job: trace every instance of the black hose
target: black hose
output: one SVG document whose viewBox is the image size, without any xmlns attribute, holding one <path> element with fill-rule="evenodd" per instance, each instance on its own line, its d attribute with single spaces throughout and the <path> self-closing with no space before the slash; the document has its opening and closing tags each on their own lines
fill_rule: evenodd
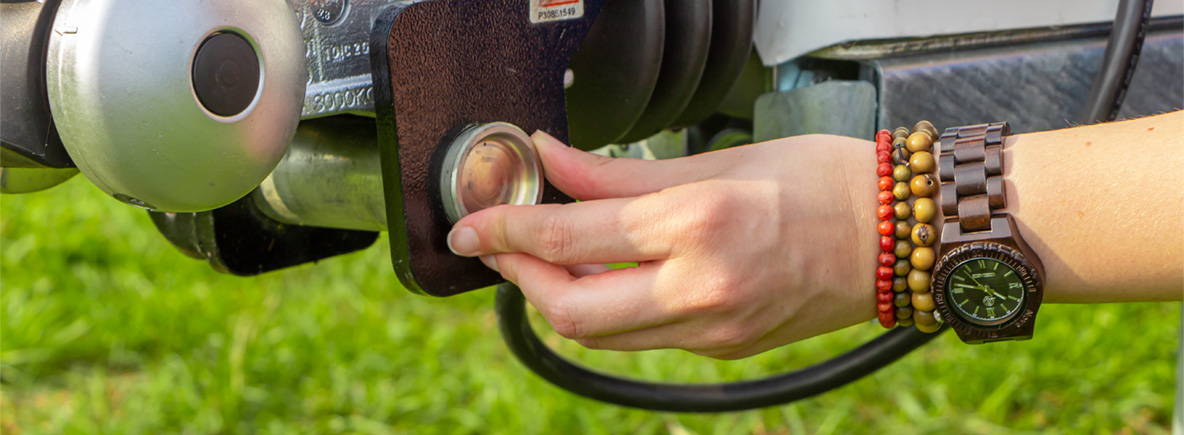
<svg viewBox="0 0 1184 435">
<path fill-rule="evenodd" d="M 930 334 L 922 333 L 913 328 L 898 328 L 837 357 L 810 367 L 762 379 L 719 384 L 666 384 L 629 380 L 595 372 L 568 361 L 550 350 L 533 331 L 525 310 L 525 300 L 518 288 L 511 284 L 503 284 L 497 287 L 496 304 L 500 329 L 509 348 L 524 365 L 546 380 L 569 391 L 594 399 L 619 405 L 650 410 L 673 412 L 723 412 L 744 410 L 783 404 L 820 394 L 859 379 L 893 362 L 936 337 L 938 333 Z"/>
<path fill-rule="evenodd" d="M 1078 124 L 1085 125 L 1109 121 L 1116 119 L 1137 65 L 1150 18 L 1153 0 L 1122 0 L 1119 5 L 1115 20 L 1111 30 L 1102 65 L 1092 84 L 1085 106 L 1077 119 Z"/>
</svg>

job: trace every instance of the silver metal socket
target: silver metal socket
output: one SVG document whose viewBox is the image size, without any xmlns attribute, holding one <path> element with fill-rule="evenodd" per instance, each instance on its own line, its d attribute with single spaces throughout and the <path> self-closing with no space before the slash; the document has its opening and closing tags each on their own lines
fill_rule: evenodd
<svg viewBox="0 0 1184 435">
<path fill-rule="evenodd" d="M 447 151 L 441 171 L 441 199 L 448 218 L 454 223 L 473 212 L 500 205 L 532 205 L 541 202 L 543 191 L 543 171 L 541 162 L 530 138 L 523 130 L 509 123 L 494 122 L 468 127 L 454 140 Z"/>
</svg>

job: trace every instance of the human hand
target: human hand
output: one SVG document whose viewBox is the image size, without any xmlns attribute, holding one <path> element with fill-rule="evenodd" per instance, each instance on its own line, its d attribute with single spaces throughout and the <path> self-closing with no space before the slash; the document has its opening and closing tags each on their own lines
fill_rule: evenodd
<svg viewBox="0 0 1184 435">
<path fill-rule="evenodd" d="M 559 334 L 590 348 L 625 350 L 677 348 L 720 359 L 741 358 L 875 317 L 874 276 L 879 236 L 875 228 L 876 174 L 871 142 L 845 137 L 817 135 L 796 137 L 676 159 L 657 161 L 602 157 L 565 146 L 544 132 L 532 134 L 549 182 L 581 203 L 501 206 L 479 211 L 459 220 L 448 237 L 450 248 L 459 255 L 476 256 L 516 284 Z M 610 270 L 603 263 L 638 262 L 638 267 Z"/>
</svg>

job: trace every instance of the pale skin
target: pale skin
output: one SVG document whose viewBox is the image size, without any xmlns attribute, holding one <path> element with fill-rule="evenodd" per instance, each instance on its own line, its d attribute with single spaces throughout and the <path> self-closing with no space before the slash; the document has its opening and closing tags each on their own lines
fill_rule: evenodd
<svg viewBox="0 0 1184 435">
<path fill-rule="evenodd" d="M 605 158 L 568 147 L 543 132 L 532 134 L 550 183 L 581 202 L 560 205 L 502 206 L 476 212 L 458 222 L 449 236 L 450 248 L 459 255 L 476 256 L 518 286 L 558 333 L 591 348 L 625 350 L 676 348 L 719 359 L 743 358 L 802 339 L 850 326 L 875 317 L 874 279 L 879 236 L 876 230 L 877 181 L 873 142 L 824 134 L 794 137 L 683 158 L 660 161 Z M 1130 121 L 1012 136 L 1005 141 L 1004 166 L 1007 188 L 1007 209 L 1045 266 L 1045 303 L 1085 303 L 1181 300 L 1184 296 L 1184 110 Z M 603 263 L 638 262 L 639 267 L 609 270 Z"/>
</svg>

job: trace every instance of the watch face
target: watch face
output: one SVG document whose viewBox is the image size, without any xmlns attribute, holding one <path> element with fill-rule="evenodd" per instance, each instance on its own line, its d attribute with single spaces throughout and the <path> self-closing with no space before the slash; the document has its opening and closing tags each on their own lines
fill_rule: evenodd
<svg viewBox="0 0 1184 435">
<path fill-rule="evenodd" d="M 1026 292 L 1020 276 L 1012 267 L 998 260 L 990 258 L 971 258 L 960 263 L 954 267 L 945 283 L 945 291 L 948 296 L 950 306 L 956 314 L 973 323 L 983 325 L 996 325 L 1006 322 L 1019 313 L 1025 304 Z"/>
</svg>

